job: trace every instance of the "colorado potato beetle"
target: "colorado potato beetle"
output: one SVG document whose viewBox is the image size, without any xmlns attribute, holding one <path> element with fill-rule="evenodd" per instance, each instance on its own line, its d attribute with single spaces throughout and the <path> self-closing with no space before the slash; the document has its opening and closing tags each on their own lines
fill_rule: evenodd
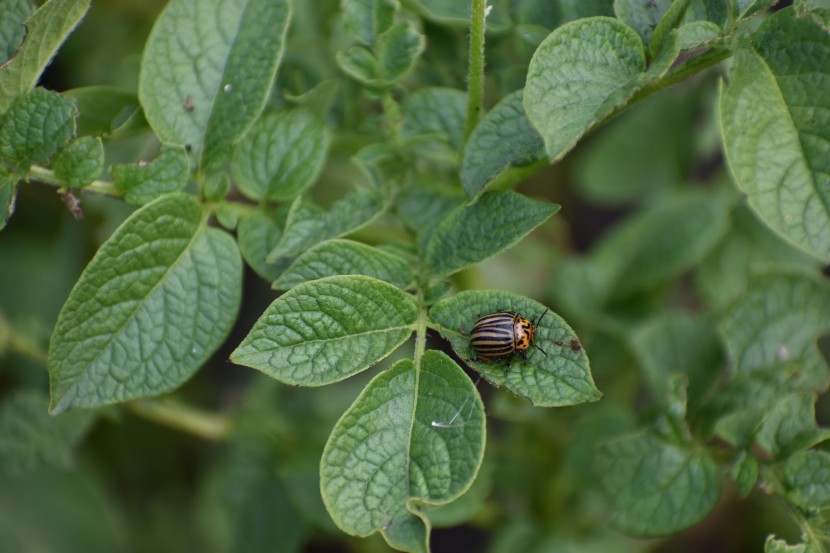
<svg viewBox="0 0 830 553">
<path fill-rule="evenodd" d="M 537 326 L 548 311 L 547 309 L 533 322 L 516 312 L 504 310 L 481 316 L 473 325 L 470 335 L 470 342 L 476 356 L 470 361 L 497 361 L 507 358 L 506 368 L 510 368 L 514 354 L 518 353 L 527 361 L 527 350 L 532 346 L 538 349 L 547 356 L 546 352 L 535 343 L 535 333 Z"/>
</svg>

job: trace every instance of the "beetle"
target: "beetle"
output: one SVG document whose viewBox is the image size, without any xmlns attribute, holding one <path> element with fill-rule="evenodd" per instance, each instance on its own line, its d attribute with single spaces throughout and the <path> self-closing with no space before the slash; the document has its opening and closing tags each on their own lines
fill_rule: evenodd
<svg viewBox="0 0 830 553">
<path fill-rule="evenodd" d="M 538 349 L 547 356 L 546 352 L 535 343 L 535 332 L 539 323 L 549 310 L 546 310 L 533 322 L 517 312 L 504 310 L 480 316 L 473 326 L 469 337 L 475 356 L 469 361 L 499 361 L 507 357 L 506 369 L 510 368 L 514 356 L 517 352 L 527 361 L 527 350 L 532 346 Z"/>
</svg>

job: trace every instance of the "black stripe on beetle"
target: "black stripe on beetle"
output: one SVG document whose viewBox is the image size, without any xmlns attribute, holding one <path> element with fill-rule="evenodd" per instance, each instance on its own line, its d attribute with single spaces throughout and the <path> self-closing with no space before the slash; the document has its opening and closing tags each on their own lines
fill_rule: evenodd
<svg viewBox="0 0 830 553">
<path fill-rule="evenodd" d="M 533 322 L 516 312 L 510 311 L 499 311 L 479 317 L 473 326 L 470 335 L 470 340 L 475 356 L 471 361 L 499 361 L 506 358 L 506 368 L 510 368 L 513 357 L 517 352 L 527 361 L 527 351 L 532 345 L 547 355 L 539 346 L 534 343 L 536 326 L 548 311 L 547 309 Z"/>
</svg>

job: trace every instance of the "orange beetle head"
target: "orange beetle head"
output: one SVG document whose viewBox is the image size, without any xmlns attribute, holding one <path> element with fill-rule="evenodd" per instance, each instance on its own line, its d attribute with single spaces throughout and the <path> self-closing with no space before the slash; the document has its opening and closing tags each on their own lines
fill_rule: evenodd
<svg viewBox="0 0 830 553">
<path fill-rule="evenodd" d="M 517 317 L 514 328 L 515 342 L 514 346 L 516 350 L 528 350 L 534 341 L 534 334 L 535 330 L 532 325 L 531 321 L 523 317 Z"/>
</svg>

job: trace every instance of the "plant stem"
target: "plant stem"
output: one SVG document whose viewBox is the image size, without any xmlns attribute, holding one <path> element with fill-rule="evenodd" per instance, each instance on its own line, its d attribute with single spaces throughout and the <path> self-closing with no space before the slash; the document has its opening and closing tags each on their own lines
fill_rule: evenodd
<svg viewBox="0 0 830 553">
<path fill-rule="evenodd" d="M 660 79 L 655 82 L 645 86 L 632 96 L 629 102 L 626 103 L 623 109 L 632 105 L 648 96 L 682 81 L 693 75 L 726 59 L 734 53 L 731 49 L 718 49 L 710 50 L 696 57 L 689 60 L 674 71 L 668 73 L 665 77 Z"/>
<path fill-rule="evenodd" d="M 169 399 L 163 400 L 139 400 L 128 402 L 124 405 L 135 414 L 151 421 L 212 441 L 222 441 L 228 436 L 229 422 L 227 418 L 223 416 L 199 410 Z"/>
<path fill-rule="evenodd" d="M 40 364 L 46 365 L 47 359 L 47 354 L 34 339 L 29 336 L 21 334 L 0 314 L 0 353 L 6 348 L 12 351 L 16 352 Z"/>
<path fill-rule="evenodd" d="M 468 92 L 467 118 L 465 126 L 465 141 L 477 125 L 481 114 L 483 103 L 484 77 L 484 49 L 487 11 L 486 0 L 472 0 L 469 55 Z"/>
<path fill-rule="evenodd" d="M 414 353 L 414 363 L 417 370 L 420 366 L 420 362 L 426 348 L 427 316 L 427 309 L 423 302 L 424 297 L 423 295 L 424 285 L 419 283 L 417 289 L 418 311 L 418 318 L 416 322 Z"/>
<path fill-rule="evenodd" d="M 61 187 L 68 187 L 67 183 L 57 177 L 53 170 L 34 165 L 29 168 L 29 174 L 30 178 L 51 185 Z M 122 197 L 121 192 L 117 190 L 113 184 L 107 181 L 100 180 L 96 180 L 82 188 L 76 188 L 76 190 L 106 195 L 119 198 Z"/>
</svg>

